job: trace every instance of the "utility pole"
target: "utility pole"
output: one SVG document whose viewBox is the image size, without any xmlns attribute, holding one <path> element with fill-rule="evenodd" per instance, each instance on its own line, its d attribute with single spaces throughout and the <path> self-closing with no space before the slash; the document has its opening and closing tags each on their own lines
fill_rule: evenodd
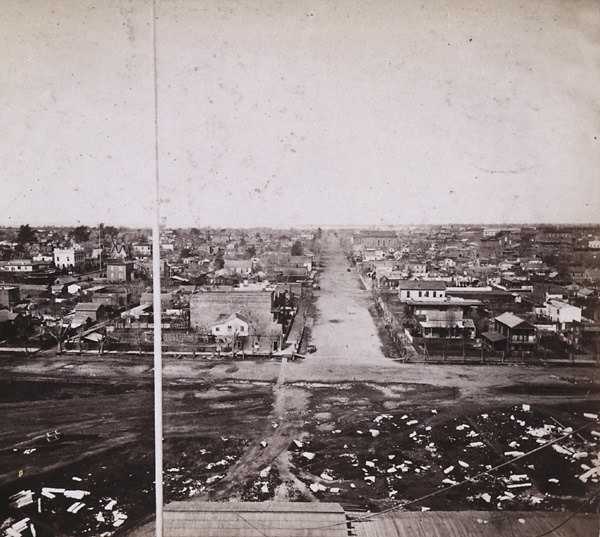
<svg viewBox="0 0 600 537">
<path fill-rule="evenodd" d="M 155 201 L 153 225 L 153 298 L 154 320 L 154 417 L 155 439 L 155 495 L 156 517 L 156 537 L 163 537 L 163 445 L 162 441 L 163 429 L 162 394 L 162 329 L 161 306 L 160 255 L 160 213 L 159 209 L 160 197 L 159 167 L 158 104 L 158 93 L 157 80 L 158 76 L 157 63 L 156 0 L 152 1 L 153 74 L 154 78 L 154 141 L 155 163 Z"/>
</svg>

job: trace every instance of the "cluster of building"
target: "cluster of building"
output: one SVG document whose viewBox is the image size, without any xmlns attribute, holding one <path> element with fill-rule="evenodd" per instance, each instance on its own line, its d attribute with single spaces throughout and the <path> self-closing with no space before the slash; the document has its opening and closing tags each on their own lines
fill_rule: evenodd
<svg viewBox="0 0 600 537">
<path fill-rule="evenodd" d="M 268 354 L 281 350 L 304 291 L 314 280 L 318 233 L 263 229 L 249 230 L 193 229 L 185 230 L 164 229 L 160 236 L 161 315 L 165 344 L 182 349 Z M 19 230 L 3 230 L 2 257 L 0 264 L 0 345 L 50 344 L 54 341 L 48 328 L 58 324 L 64 327 L 65 346 L 83 349 L 129 348 L 146 349 L 152 341 L 153 313 L 152 278 L 153 274 L 152 245 L 146 240 L 146 230 L 115 230 L 102 236 L 99 230 L 87 230 L 86 241 L 75 241 L 73 230 L 56 228 L 34 229 L 35 240 L 24 244 L 15 240 Z"/>
<path fill-rule="evenodd" d="M 541 350 L 541 343 L 556 351 L 596 354 L 600 353 L 600 302 L 598 296 L 600 288 L 600 229 L 592 227 L 526 227 L 486 228 L 471 226 L 441 226 L 381 231 L 359 231 L 352 236 L 352 257 L 359 265 L 364 277 L 385 301 L 399 328 L 418 341 L 453 340 L 484 346 L 490 350 L 511 354 L 529 355 Z"/>
</svg>

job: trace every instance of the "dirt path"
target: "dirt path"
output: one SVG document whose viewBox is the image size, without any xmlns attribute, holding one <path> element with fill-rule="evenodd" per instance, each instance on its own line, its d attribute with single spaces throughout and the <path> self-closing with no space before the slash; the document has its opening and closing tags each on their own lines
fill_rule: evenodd
<svg viewBox="0 0 600 537">
<path fill-rule="evenodd" d="M 306 414 L 308 399 L 308 392 L 304 389 L 286 385 L 285 378 L 287 360 L 284 356 L 282 360 L 277 380 L 273 388 L 273 406 L 264 429 L 248 447 L 242 456 L 229 470 L 219 485 L 218 489 L 206 495 L 203 499 L 214 501 L 226 498 L 232 498 L 241 499 L 241 494 L 245 486 L 259 475 L 261 471 L 268 467 L 275 467 L 281 476 L 283 483 L 278 489 L 277 496 L 281 499 L 289 500 L 291 489 L 304 486 L 295 478 L 290 470 L 287 454 L 287 448 L 294 438 L 299 438 L 297 433 L 302 427 Z M 293 483 L 292 487 L 286 488 L 284 483 Z"/>
</svg>

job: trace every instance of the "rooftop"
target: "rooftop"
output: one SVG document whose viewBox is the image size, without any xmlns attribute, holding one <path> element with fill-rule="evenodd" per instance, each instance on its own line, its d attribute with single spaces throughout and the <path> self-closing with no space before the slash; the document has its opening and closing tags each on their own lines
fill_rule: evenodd
<svg viewBox="0 0 600 537">
<path fill-rule="evenodd" d="M 405 280 L 400 282 L 398 288 L 401 290 L 446 290 L 446 284 L 444 281 L 434 280 Z"/>
<path fill-rule="evenodd" d="M 260 537 L 266 535 L 270 537 L 348 537 L 345 512 L 339 504 L 310 502 L 208 502 L 188 501 L 186 502 L 175 502 L 165 506 L 163 521 L 164 537 Z M 150 524 L 132 533 L 130 537 L 150 537 L 154 535 L 154 524 Z"/>
<path fill-rule="evenodd" d="M 513 328 L 523 323 L 528 323 L 523 319 L 509 312 L 506 312 L 501 315 L 495 318 L 496 320 L 509 327 Z"/>
<path fill-rule="evenodd" d="M 357 537 L 428 537 L 433 536 L 456 537 L 503 537 L 507 535 L 514 537 L 530 537 L 534 535 L 550 535 L 550 530 L 553 537 L 581 537 L 598 534 L 598 514 L 578 514 L 562 526 L 558 526 L 569 518 L 569 513 L 539 512 L 466 511 L 454 512 L 443 512 L 431 511 L 422 513 L 418 512 L 396 512 L 376 517 L 361 523 L 354 523 Z"/>
</svg>

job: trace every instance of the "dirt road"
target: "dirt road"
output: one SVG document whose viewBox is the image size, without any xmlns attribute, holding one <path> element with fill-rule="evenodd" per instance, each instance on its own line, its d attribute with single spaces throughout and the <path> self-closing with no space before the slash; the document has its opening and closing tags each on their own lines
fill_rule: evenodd
<svg viewBox="0 0 600 537">
<path fill-rule="evenodd" d="M 324 370 L 332 369 L 347 378 L 353 368 L 365 366 L 375 368 L 390 364 L 381 351 L 381 343 L 377 334 L 377 330 L 368 310 L 372 302 L 369 293 L 365 291 L 356 272 L 347 261 L 338 239 L 330 233 L 327 237 L 323 259 L 326 267 L 320 278 L 321 289 L 317 292 L 318 300 L 317 304 L 318 312 L 312 334 L 312 338 L 318 349 L 306 364 L 306 368 L 319 374 Z"/>
</svg>

